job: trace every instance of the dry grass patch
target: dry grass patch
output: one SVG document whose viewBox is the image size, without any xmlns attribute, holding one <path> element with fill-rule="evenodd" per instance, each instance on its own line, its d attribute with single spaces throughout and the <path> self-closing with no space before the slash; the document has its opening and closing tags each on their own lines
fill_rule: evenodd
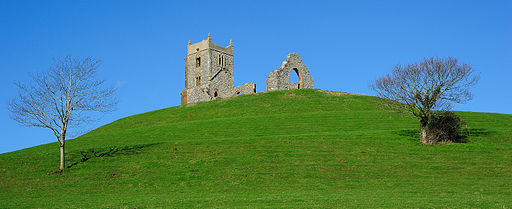
<svg viewBox="0 0 512 209">
<path fill-rule="evenodd" d="M 293 91 L 289 91 L 287 92 L 282 96 L 286 98 L 287 97 L 304 97 L 303 95 L 299 95 L 293 92 Z"/>
<path fill-rule="evenodd" d="M 332 96 L 366 96 L 363 94 L 355 94 L 343 92 L 337 92 L 322 90 L 317 90 L 320 92 L 325 93 Z"/>
</svg>

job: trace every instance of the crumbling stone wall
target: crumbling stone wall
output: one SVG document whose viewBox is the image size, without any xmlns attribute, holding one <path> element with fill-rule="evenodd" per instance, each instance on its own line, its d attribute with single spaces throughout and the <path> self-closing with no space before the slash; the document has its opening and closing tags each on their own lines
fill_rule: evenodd
<svg viewBox="0 0 512 209">
<path fill-rule="evenodd" d="M 211 100 L 211 97 L 209 93 L 209 84 L 205 84 L 198 87 L 194 87 L 189 89 L 186 89 L 187 101 L 187 103 L 193 103 L 201 101 L 207 101 Z"/>
<path fill-rule="evenodd" d="M 273 71 L 267 76 L 267 91 L 282 90 L 297 89 L 306 88 L 310 89 L 314 88 L 314 81 L 310 74 L 308 69 L 303 63 L 300 57 L 295 53 L 290 53 L 287 57 L 283 62 L 280 68 Z M 290 83 L 290 73 L 297 73 L 299 78 L 299 82 L 294 83 Z"/>
<path fill-rule="evenodd" d="M 251 94 L 256 93 L 256 84 L 252 83 L 253 82 L 249 82 L 244 84 L 243 84 L 239 86 L 234 89 L 235 90 L 235 94 L 239 95 L 242 94 Z"/>
</svg>

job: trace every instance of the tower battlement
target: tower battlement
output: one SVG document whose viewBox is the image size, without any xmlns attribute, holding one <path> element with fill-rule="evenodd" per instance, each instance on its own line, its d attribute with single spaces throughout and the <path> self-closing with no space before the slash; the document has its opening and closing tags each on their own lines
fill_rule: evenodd
<svg viewBox="0 0 512 209">
<path fill-rule="evenodd" d="M 190 40 L 187 46 L 187 55 L 191 55 L 196 53 L 200 51 L 209 50 L 213 50 L 217 51 L 231 55 L 233 55 L 233 46 L 231 40 L 229 45 L 225 47 L 220 46 L 215 44 L 209 35 L 209 38 L 203 40 L 199 42 L 192 44 L 191 45 Z"/>
</svg>

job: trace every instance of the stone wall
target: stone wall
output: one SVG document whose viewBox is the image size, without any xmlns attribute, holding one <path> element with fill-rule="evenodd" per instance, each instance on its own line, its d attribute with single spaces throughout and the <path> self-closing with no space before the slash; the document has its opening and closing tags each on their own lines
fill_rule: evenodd
<svg viewBox="0 0 512 209">
<path fill-rule="evenodd" d="M 300 86 L 300 82 L 294 82 L 296 83 L 291 83 L 290 86 L 289 90 L 290 89 L 300 89 L 301 87 Z"/>
<path fill-rule="evenodd" d="M 234 85 L 234 65 L 233 46 L 231 40 L 227 47 L 218 46 L 214 44 L 209 33 L 208 38 L 194 44 L 189 43 L 187 47 L 187 55 L 185 58 L 185 88 L 181 94 L 181 104 L 193 103 L 203 101 L 209 101 L 215 99 L 232 97 L 241 94 L 252 94 L 256 93 L 256 85 L 251 82 L 243 84 L 235 88 Z M 295 53 L 290 53 L 282 64 L 280 68 L 271 72 L 267 77 L 267 91 L 306 88 L 314 88 L 313 80 L 307 68 L 302 62 L 301 58 Z M 297 73 L 300 82 L 290 83 L 290 73 Z"/>
<path fill-rule="evenodd" d="M 194 44 L 189 43 L 187 47 L 187 55 L 185 59 L 185 89 L 181 94 L 181 98 L 182 104 L 193 103 L 201 101 L 207 101 L 215 99 L 232 97 L 237 95 L 234 86 L 234 65 L 233 46 L 231 40 L 227 47 L 218 46 L 214 44 L 209 34 L 207 39 L 206 39 Z M 252 86 L 245 84 L 238 88 L 237 86 L 238 92 L 250 93 L 250 90 L 255 90 L 250 87 Z"/>
<path fill-rule="evenodd" d="M 301 58 L 295 53 L 290 53 L 287 57 L 283 62 L 280 68 L 273 71 L 267 76 L 267 91 L 282 90 L 296 89 L 303 88 L 307 88 L 311 89 L 314 88 L 314 81 L 310 74 L 308 69 L 302 62 Z M 297 73 L 299 78 L 299 82 L 290 84 L 290 73 Z"/>
<path fill-rule="evenodd" d="M 239 86 L 234 89 L 236 95 L 245 94 L 252 94 L 256 93 L 256 84 L 252 83 L 253 82 L 249 82 L 244 84 L 243 84 Z"/>
<path fill-rule="evenodd" d="M 234 80 L 233 76 L 234 72 L 233 60 L 233 56 L 217 51 L 212 50 L 211 53 L 211 75 L 209 79 L 211 83 L 210 87 L 209 92 L 212 98 L 225 98 L 233 96 L 234 92 L 233 87 L 234 89 Z"/>
</svg>

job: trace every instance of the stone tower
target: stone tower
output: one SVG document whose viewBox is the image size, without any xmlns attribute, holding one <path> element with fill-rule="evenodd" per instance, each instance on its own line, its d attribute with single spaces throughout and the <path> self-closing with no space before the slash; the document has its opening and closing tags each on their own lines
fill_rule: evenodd
<svg viewBox="0 0 512 209">
<path fill-rule="evenodd" d="M 209 33 L 208 38 L 192 45 L 190 40 L 187 47 L 187 55 L 185 58 L 185 88 L 181 94 L 181 104 L 193 103 L 201 101 L 207 101 L 219 98 L 225 98 L 234 96 L 241 93 L 245 94 L 250 93 L 255 93 L 255 83 L 247 83 L 234 89 L 234 65 L 233 46 L 231 40 L 227 47 L 217 46 L 213 42 Z"/>
</svg>

